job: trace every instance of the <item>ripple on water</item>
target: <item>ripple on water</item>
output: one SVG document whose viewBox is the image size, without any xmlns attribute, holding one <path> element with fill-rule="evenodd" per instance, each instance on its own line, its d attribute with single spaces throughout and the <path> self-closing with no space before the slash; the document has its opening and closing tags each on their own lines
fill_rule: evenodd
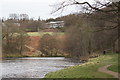
<svg viewBox="0 0 120 80">
<path fill-rule="evenodd" d="M 79 62 L 77 62 L 73 61 L 72 63 L 72 60 L 64 58 L 65 57 L 47 57 L 43 58 L 36 57 L 32 58 L 19 58 L 15 59 L 3 60 L 2 65 L 3 65 L 2 72 L 3 73 L 2 76 L 4 78 L 43 78 L 46 73 L 47 75 L 47 73 L 59 70 L 69 66 L 73 66 L 81 63 Z"/>
</svg>

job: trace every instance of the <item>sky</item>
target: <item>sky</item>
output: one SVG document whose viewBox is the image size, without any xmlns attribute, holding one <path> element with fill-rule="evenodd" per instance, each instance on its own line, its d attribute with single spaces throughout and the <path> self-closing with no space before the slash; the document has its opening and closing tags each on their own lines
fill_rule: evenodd
<svg viewBox="0 0 120 80">
<path fill-rule="evenodd" d="M 38 19 L 39 15 L 41 19 L 56 18 L 56 17 L 66 15 L 73 12 L 71 9 L 71 11 L 67 11 L 64 13 L 51 14 L 51 12 L 56 8 L 50 6 L 53 5 L 59 2 L 60 1 L 62 0 L 0 0 L 0 15 L 1 19 L 3 17 L 8 18 L 9 16 L 9 14 L 14 13 L 20 14 L 24 13 L 29 15 L 29 17 L 34 19 Z"/>
<path fill-rule="evenodd" d="M 67 8 L 62 12 L 57 13 L 53 14 L 50 13 L 55 9 L 55 7 L 51 7 L 51 5 L 53 5 L 62 1 L 63 0 L 0 0 L 0 18 L 4 17 L 7 18 L 10 16 L 8 15 L 13 13 L 20 14 L 24 14 L 22 13 L 30 15 L 29 16 L 29 18 L 38 19 L 39 15 L 41 19 L 55 18 L 57 17 L 66 15 L 71 13 L 78 12 L 80 11 L 78 10 L 81 10 L 76 7 L 71 7 Z M 90 2 L 94 0 L 85 0 Z"/>
</svg>

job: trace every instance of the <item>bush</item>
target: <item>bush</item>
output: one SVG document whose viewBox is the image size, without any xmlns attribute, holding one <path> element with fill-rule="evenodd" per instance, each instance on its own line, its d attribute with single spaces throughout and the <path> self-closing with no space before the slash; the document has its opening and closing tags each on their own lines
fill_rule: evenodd
<svg viewBox="0 0 120 80">
<path fill-rule="evenodd" d="M 45 34 L 45 36 L 44 34 L 40 41 L 40 51 L 47 56 L 58 56 L 56 55 L 60 52 L 59 51 L 57 47 L 57 39 L 53 36 L 49 34 Z"/>
</svg>

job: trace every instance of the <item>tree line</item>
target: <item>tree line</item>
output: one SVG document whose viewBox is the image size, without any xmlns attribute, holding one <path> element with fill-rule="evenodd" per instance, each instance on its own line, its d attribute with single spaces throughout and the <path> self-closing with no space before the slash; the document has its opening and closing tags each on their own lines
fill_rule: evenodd
<svg viewBox="0 0 120 80">
<path fill-rule="evenodd" d="M 37 28 L 43 29 L 42 25 L 45 25 L 45 22 L 60 20 L 64 21 L 65 23 L 64 27 L 62 29 L 64 33 L 64 35 L 51 35 L 47 34 L 43 35 L 39 42 L 40 42 L 39 45 L 38 49 L 47 56 L 56 56 L 59 54 L 65 55 L 66 54 L 71 57 L 78 58 L 84 57 L 84 59 L 87 59 L 92 55 L 96 53 L 99 54 L 104 54 L 107 52 L 115 52 L 119 53 L 120 52 L 119 49 L 119 20 L 120 2 L 109 2 L 103 3 L 100 1 L 95 3 L 99 5 L 98 6 L 94 6 L 92 5 L 88 2 L 82 2 L 75 0 L 71 1 L 67 0 L 69 1 L 62 2 L 55 11 L 57 11 L 67 6 L 76 5 L 84 5 L 84 10 L 85 8 L 86 12 L 77 14 L 72 14 L 65 16 L 59 17 L 55 19 L 49 19 L 45 21 L 40 20 L 16 20 L 15 18 L 11 19 L 9 19 L 4 22 L 6 27 L 3 28 L 3 41 L 6 41 L 5 43 L 3 42 L 5 51 L 7 51 L 13 53 L 14 51 L 18 51 L 20 54 L 25 44 L 28 44 L 23 40 L 26 39 L 26 32 L 29 31 L 36 31 L 39 29 Z M 19 26 L 14 22 L 20 23 L 20 26 Z M 17 43 L 18 40 L 20 40 L 20 43 Z M 13 35 L 13 33 L 18 33 L 15 35 Z M 14 49 L 11 47 L 15 46 Z M 18 26 L 16 29 L 15 26 Z M 11 22 L 13 21 L 14 23 Z M 30 28 L 31 30 L 28 29 Z M 13 42 L 13 46 L 12 44 Z"/>
<path fill-rule="evenodd" d="M 2 55 L 7 54 L 22 54 L 25 50 L 25 44 L 27 44 L 28 35 L 27 34 L 24 29 L 19 27 L 18 25 L 13 23 L 13 22 L 8 20 L 7 22 L 6 20 L 2 26 L 2 49 L 4 54 Z"/>
<path fill-rule="evenodd" d="M 26 47 L 26 45 L 28 45 L 30 41 L 30 37 L 29 39 L 30 35 L 29 37 L 28 32 L 38 32 L 38 33 L 42 30 L 47 29 L 45 28 L 49 28 L 50 27 L 46 24 L 47 22 L 47 20 L 41 20 L 40 18 L 37 20 L 29 19 L 28 15 L 26 14 L 19 14 L 21 15 L 15 14 L 10 14 L 9 19 L 8 17 L 5 21 L 4 19 L 1 20 L 2 24 L 2 44 L 3 48 L 2 46 L 3 50 L 2 48 L 3 52 L 3 55 L 6 54 L 4 55 L 9 54 L 7 55 L 12 54 L 18 54 L 18 55 L 20 54 L 21 55 L 25 53 L 25 52 L 29 50 Z M 48 51 L 52 51 L 55 52 L 55 51 L 54 47 L 50 46 L 53 48 L 48 49 Z M 42 49 L 43 50 L 39 49 L 44 53 L 46 52 L 47 54 L 46 50 Z M 56 41 L 56 39 L 52 38 L 50 38 L 50 40 L 53 39 L 51 40 Z M 49 43 L 52 44 L 54 45 L 54 43 Z M 22 18 L 19 18 L 20 17 Z M 51 49 L 53 50 L 50 50 Z"/>
<path fill-rule="evenodd" d="M 88 58 L 92 55 L 96 53 L 99 54 L 105 54 L 108 52 L 120 53 L 119 48 L 119 27 L 120 19 L 119 21 L 120 2 L 113 2 L 107 1 L 109 2 L 96 1 L 96 4 L 99 6 L 94 6 L 92 5 L 88 2 L 81 2 L 77 0 L 68 0 L 63 2 L 62 2 L 58 5 L 57 3 L 57 9 L 55 9 L 55 12 L 60 10 L 66 7 L 74 5 L 83 5 L 85 10 L 87 10 L 83 13 L 77 14 L 72 14 L 65 16 L 57 18 L 58 20 L 60 19 L 64 21 L 65 23 L 65 29 L 64 27 L 65 33 L 64 38 L 61 39 L 63 44 L 58 44 L 62 46 L 63 47 L 58 50 L 60 50 L 64 53 L 66 53 L 70 56 L 72 57 L 79 58 L 83 57 L 87 59 Z"/>
</svg>

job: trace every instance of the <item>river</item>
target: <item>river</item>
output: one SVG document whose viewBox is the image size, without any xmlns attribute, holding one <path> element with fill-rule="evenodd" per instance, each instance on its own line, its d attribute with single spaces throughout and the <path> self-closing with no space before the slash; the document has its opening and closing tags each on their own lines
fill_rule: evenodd
<svg viewBox="0 0 120 80">
<path fill-rule="evenodd" d="M 79 64 L 81 64 L 80 61 L 76 60 L 73 60 L 69 58 L 59 57 L 44 57 L 46 58 L 42 57 L 44 58 L 36 57 L 30 57 L 26 58 L 12 58 L 6 59 L 2 61 L 2 78 L 43 78 L 45 75 L 46 74 L 50 72 L 56 71 L 62 69 L 64 69 L 66 67 L 73 66 Z"/>
</svg>

